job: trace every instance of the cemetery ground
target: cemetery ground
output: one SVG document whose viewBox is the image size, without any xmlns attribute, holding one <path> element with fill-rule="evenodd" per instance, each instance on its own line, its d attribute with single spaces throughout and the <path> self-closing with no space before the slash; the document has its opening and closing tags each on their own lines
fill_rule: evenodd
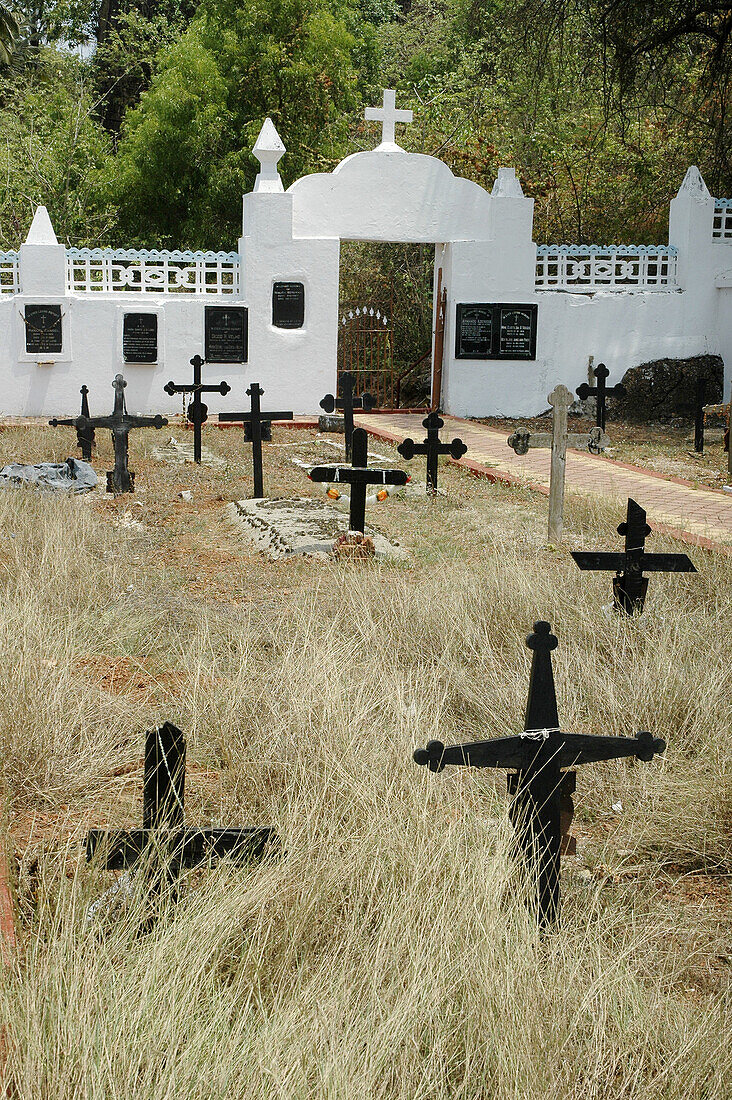
<svg viewBox="0 0 732 1100">
<path fill-rule="evenodd" d="M 692 419 L 679 417 L 668 423 L 631 423 L 608 418 L 606 429 L 611 441 L 608 456 L 618 461 L 632 464 L 666 476 L 683 479 L 699 486 L 719 489 L 730 482 L 727 467 L 727 455 L 724 451 L 717 420 L 707 429 L 704 452 L 696 453 L 694 449 L 694 424 Z M 542 432 L 551 430 L 551 416 L 532 418 L 509 419 L 501 418 L 480 418 L 481 423 L 509 434 L 519 422 L 530 430 Z M 593 419 L 581 416 L 569 416 L 569 432 L 585 432 L 596 423 Z"/>
<path fill-rule="evenodd" d="M 546 547 L 546 498 L 441 464 L 439 498 L 404 493 L 367 507 L 367 520 L 409 552 L 406 560 L 349 564 L 301 558 L 265 559 L 224 516 L 225 503 L 251 495 L 250 451 L 240 429 L 205 428 L 203 467 L 157 458 L 171 435 L 190 445 L 193 435 L 174 422 L 166 430 L 134 432 L 129 452 L 138 492 L 112 500 L 98 492 L 71 500 L 24 490 L 0 493 L 0 581 L 2 592 L 0 759 L 16 912 L 17 951 L 0 971 L 0 1087 L 17 1100 L 337 1098 L 721 1098 L 730 1096 L 732 1000 L 732 701 L 728 630 L 732 615 L 732 558 L 653 534 L 648 549 L 690 552 L 697 575 L 652 574 L 644 614 L 634 620 L 612 614 L 610 574 L 581 574 L 568 555 L 572 549 L 617 549 L 625 502 L 568 497 L 562 547 Z M 620 761 L 578 769 L 575 820 L 577 855 L 563 859 L 561 930 L 541 937 L 523 903 L 512 867 L 504 774 L 458 768 L 434 776 L 412 762 L 412 750 L 436 737 L 448 744 L 521 731 L 531 659 L 523 641 L 537 619 L 548 619 L 559 638 L 554 664 L 562 729 L 628 735 L 644 728 L 668 741 L 666 753 L 649 764 Z M 278 856 L 244 870 L 226 867 L 192 873 L 151 932 L 139 936 L 142 875 L 116 909 L 89 925 L 86 909 L 114 883 L 113 874 L 83 860 L 86 829 L 140 825 L 143 731 L 166 719 L 182 727 L 188 739 L 186 818 L 188 825 L 276 825 L 283 843 Z M 317 442 L 313 431 L 275 429 L 265 452 L 265 491 L 271 496 L 324 495 L 289 458 L 332 463 L 338 452 Z M 73 429 L 10 428 L 0 434 L 0 460 L 60 460 L 75 452 Z M 405 464 L 389 444 L 371 440 L 370 449 L 424 481 L 423 460 Z M 108 432 L 99 431 L 94 465 L 98 475 L 113 465 Z"/>
</svg>

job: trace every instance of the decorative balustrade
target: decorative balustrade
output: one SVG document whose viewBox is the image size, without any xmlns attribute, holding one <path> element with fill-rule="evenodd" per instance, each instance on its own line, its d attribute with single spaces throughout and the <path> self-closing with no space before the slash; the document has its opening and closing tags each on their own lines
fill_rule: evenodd
<svg viewBox="0 0 732 1100">
<path fill-rule="evenodd" d="M 721 240 L 732 240 L 732 199 L 724 198 L 715 198 L 713 228 L 712 235 L 714 239 Z"/>
<path fill-rule="evenodd" d="M 581 293 L 590 293 L 602 290 L 626 290 L 634 287 L 643 290 L 666 290 L 677 286 L 677 250 L 672 246 L 591 246 L 575 245 L 565 246 L 545 245 L 537 247 L 536 288 L 540 290 L 564 289 Z"/>
<path fill-rule="evenodd" d="M 233 252 L 222 252 L 146 250 L 80 249 L 67 249 L 67 286 L 70 292 L 106 292 L 211 295 L 236 295 L 239 289 L 239 255 Z"/>
<path fill-rule="evenodd" d="M 0 252 L 0 294 L 15 294 L 19 292 L 18 266 L 18 252 Z"/>
</svg>

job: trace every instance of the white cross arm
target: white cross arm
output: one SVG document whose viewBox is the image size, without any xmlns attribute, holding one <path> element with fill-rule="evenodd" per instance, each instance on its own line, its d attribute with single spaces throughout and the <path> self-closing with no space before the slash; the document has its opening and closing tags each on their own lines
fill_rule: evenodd
<svg viewBox="0 0 732 1100">
<path fill-rule="evenodd" d="M 413 112 L 409 110 L 398 110 L 395 103 L 396 95 L 395 89 L 386 89 L 383 93 L 383 103 L 381 108 L 365 108 L 364 120 L 382 122 L 382 144 L 395 144 L 395 126 L 396 122 L 408 123 L 413 120 Z"/>
</svg>

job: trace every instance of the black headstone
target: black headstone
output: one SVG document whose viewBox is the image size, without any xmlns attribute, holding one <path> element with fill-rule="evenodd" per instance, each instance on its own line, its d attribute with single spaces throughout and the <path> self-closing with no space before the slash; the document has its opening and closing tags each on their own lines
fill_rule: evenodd
<svg viewBox="0 0 732 1100">
<path fill-rule="evenodd" d="M 493 306 L 486 304 L 458 304 L 457 309 L 456 340 L 456 349 L 455 354 L 457 358 L 475 358 L 482 359 L 491 357 L 493 342 Z"/>
<path fill-rule="evenodd" d="M 512 359 L 534 359 L 536 354 L 536 324 L 538 307 L 534 304 L 525 306 L 502 306 L 499 310 L 498 341 L 498 357 Z"/>
<path fill-rule="evenodd" d="M 40 353 L 60 353 L 63 349 L 62 326 L 62 314 L 61 305 L 57 304 L 42 305 L 38 304 L 27 304 L 24 310 L 26 352 L 31 354 Z"/>
<path fill-rule="evenodd" d="M 248 311 L 246 307 L 209 306 L 205 307 L 205 360 L 209 363 L 241 363 L 247 361 L 248 351 Z"/>
<path fill-rule="evenodd" d="M 158 319 L 156 314 L 150 313 L 125 313 L 123 324 L 123 359 L 125 363 L 156 363 L 158 356 Z"/>
<path fill-rule="evenodd" d="M 536 358 L 536 341 L 538 306 L 534 304 L 484 303 L 458 303 L 456 309 L 456 332 L 455 355 L 457 359 L 482 359 L 532 360 Z"/>
<path fill-rule="evenodd" d="M 273 326 L 286 329 L 296 329 L 303 327 L 305 312 L 305 289 L 303 284 L 299 282 L 276 282 L 273 287 L 272 302 L 272 322 Z"/>
</svg>

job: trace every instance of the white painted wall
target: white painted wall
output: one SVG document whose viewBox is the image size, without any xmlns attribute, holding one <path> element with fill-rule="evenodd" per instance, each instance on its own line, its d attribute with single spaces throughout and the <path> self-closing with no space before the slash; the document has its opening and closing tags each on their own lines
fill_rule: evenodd
<svg viewBox="0 0 732 1100">
<path fill-rule="evenodd" d="M 573 389 L 587 379 L 588 357 L 607 363 L 611 385 L 632 367 L 651 359 L 720 353 L 727 364 L 726 393 L 732 380 L 732 241 L 712 239 L 714 204 L 697 170 L 691 168 L 670 210 L 669 242 L 679 250 L 678 285 L 668 290 L 611 289 L 590 293 L 535 289 L 536 249 L 532 239 L 533 201 L 524 197 L 512 169 L 501 169 L 491 195 L 475 183 L 457 178 L 436 158 L 403 152 L 393 141 L 347 158 L 332 172 L 304 177 L 284 193 L 276 165 L 285 149 L 268 121 L 254 149 L 262 167 L 253 192 L 244 196 L 239 292 L 235 295 L 66 291 L 65 249 L 58 244 L 45 211 L 40 207 L 20 256 L 20 295 L 0 294 L 0 412 L 11 415 L 68 415 L 78 412 L 80 385 L 89 385 L 92 414 L 111 411 L 113 376 L 121 370 L 128 381 L 127 400 L 131 412 L 180 412 L 182 400 L 163 393 L 166 381 L 189 381 L 191 356 L 204 353 L 204 308 L 210 304 L 243 304 L 249 307 L 249 361 L 245 364 L 213 364 L 204 368 L 204 382 L 229 381 L 232 394 L 205 397 L 211 412 L 249 407 L 244 391 L 253 380 L 264 386 L 264 408 L 316 414 L 320 398 L 335 386 L 338 330 L 339 254 L 341 240 L 433 242 L 448 300 L 443 369 L 443 408 L 456 416 L 531 415 L 547 409 L 546 395 L 560 382 Z M 455 356 L 455 309 L 460 302 L 538 303 L 537 355 L 535 361 L 458 360 Z M 29 301 L 62 304 L 65 351 L 42 362 L 25 353 L 24 308 Z M 125 311 L 150 311 L 159 314 L 159 362 L 151 365 L 123 364 L 122 319 Z M 272 287 L 276 281 L 301 281 L 305 288 L 305 324 L 300 330 L 272 326 Z"/>
</svg>

